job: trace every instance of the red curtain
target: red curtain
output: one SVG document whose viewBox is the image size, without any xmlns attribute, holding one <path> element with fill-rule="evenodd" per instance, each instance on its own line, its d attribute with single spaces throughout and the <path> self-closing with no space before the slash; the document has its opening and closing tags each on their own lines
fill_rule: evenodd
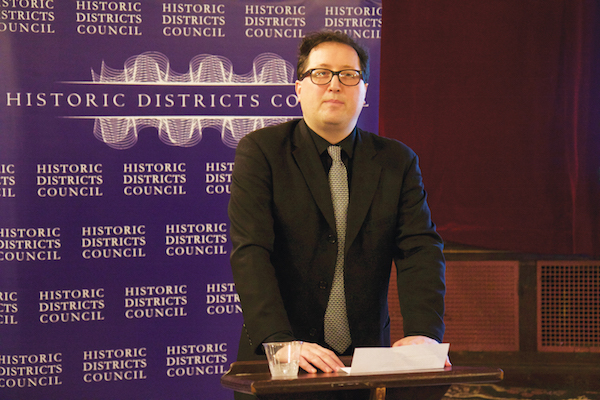
<svg viewBox="0 0 600 400">
<path fill-rule="evenodd" d="M 380 135 L 401 140 L 415 150 L 419 156 L 434 221 L 446 241 L 487 248 L 531 253 L 600 255 L 600 134 L 598 68 L 596 26 L 599 22 L 593 1 L 524 0 L 384 0 L 381 56 Z"/>
</svg>

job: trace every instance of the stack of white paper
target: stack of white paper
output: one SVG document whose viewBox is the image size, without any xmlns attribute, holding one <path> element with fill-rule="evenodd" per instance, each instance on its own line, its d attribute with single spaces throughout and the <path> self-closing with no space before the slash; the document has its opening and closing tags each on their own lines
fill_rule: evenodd
<svg viewBox="0 0 600 400">
<path fill-rule="evenodd" d="M 441 344 L 432 344 L 410 345 L 387 348 L 357 348 L 354 352 L 351 368 L 344 368 L 344 371 L 351 374 L 371 374 L 392 373 L 443 369 L 448 355 L 449 347 L 448 343 Z"/>
</svg>

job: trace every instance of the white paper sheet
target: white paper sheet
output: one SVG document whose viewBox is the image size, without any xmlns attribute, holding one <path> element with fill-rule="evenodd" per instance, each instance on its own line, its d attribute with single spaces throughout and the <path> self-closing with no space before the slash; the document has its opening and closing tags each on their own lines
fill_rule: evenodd
<svg viewBox="0 0 600 400">
<path fill-rule="evenodd" d="M 355 375 L 362 374 L 374 374 L 406 372 L 432 370 L 438 370 L 443 369 L 448 355 L 449 347 L 448 343 L 441 344 L 432 344 L 410 345 L 386 348 L 359 348 L 355 349 L 351 368 L 344 368 L 345 372 Z"/>
</svg>

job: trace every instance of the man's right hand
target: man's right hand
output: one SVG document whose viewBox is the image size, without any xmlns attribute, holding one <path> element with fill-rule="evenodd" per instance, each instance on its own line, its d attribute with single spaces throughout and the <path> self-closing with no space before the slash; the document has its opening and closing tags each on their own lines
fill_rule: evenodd
<svg viewBox="0 0 600 400">
<path fill-rule="evenodd" d="M 301 349 L 300 363 L 299 366 L 308 373 L 316 373 L 317 369 L 326 372 L 336 372 L 345 366 L 336 354 L 331 350 L 325 348 L 315 343 L 304 342 Z"/>
</svg>

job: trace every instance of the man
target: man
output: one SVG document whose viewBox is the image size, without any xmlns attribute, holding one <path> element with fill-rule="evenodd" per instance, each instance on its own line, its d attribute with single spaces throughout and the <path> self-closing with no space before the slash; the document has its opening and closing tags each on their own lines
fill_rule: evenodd
<svg viewBox="0 0 600 400">
<path fill-rule="evenodd" d="M 237 360 L 263 359 L 262 342 L 303 340 L 300 368 L 310 373 L 338 371 L 343 365 L 338 355 L 351 355 L 355 347 L 390 345 L 387 293 L 392 261 L 397 265 L 399 294 L 406 336 L 393 346 L 441 342 L 444 331 L 443 315 L 445 294 L 443 244 L 431 221 L 416 155 L 405 144 L 357 129 L 356 124 L 365 101 L 368 75 L 368 57 L 365 51 L 346 35 L 332 32 L 318 32 L 304 38 L 301 44 L 295 88 L 304 118 L 250 133 L 239 142 L 236 152 L 229 207 L 233 248 L 231 264 L 244 315 L 244 324 Z M 335 145 L 343 163 L 329 155 L 330 145 Z"/>
</svg>

